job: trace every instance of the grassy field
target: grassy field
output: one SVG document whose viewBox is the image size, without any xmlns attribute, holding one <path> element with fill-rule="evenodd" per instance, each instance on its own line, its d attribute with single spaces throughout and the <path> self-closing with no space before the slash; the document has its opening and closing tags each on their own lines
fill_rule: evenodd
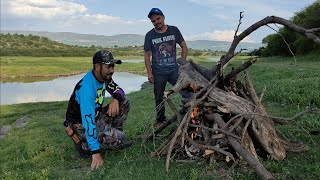
<svg viewBox="0 0 320 180">
<path fill-rule="evenodd" d="M 129 94 L 128 98 L 132 101 L 132 106 L 125 129 L 126 134 L 135 141 L 133 147 L 120 151 L 112 151 L 105 155 L 103 168 L 93 172 L 89 170 L 91 159 L 82 159 L 77 156 L 69 137 L 65 135 L 65 130 L 62 124 L 68 102 L 35 103 L 0 106 L 0 127 L 14 123 L 19 118 L 29 115 L 31 119 L 26 127 L 13 129 L 5 138 L 0 140 L 0 179 L 122 179 L 229 179 L 254 179 L 258 178 L 252 169 L 243 162 L 231 168 L 227 167 L 222 163 L 216 162 L 211 167 L 204 165 L 171 162 L 169 175 L 165 173 L 165 158 L 149 158 L 149 154 L 161 142 L 157 141 L 142 145 L 139 136 L 146 128 L 151 131 L 153 127 L 145 125 L 154 123 L 154 111 L 153 90 L 151 86 L 143 90 Z M 309 107 L 320 108 L 320 63 L 319 54 L 297 57 L 297 62 L 292 58 L 269 58 L 260 60 L 249 68 L 249 73 L 257 92 L 261 93 L 265 86 L 266 90 L 263 101 L 270 115 L 284 117 L 291 117 Z M 278 179 L 318 179 L 320 175 L 320 135 L 310 135 L 305 133 L 314 130 L 320 130 L 320 114 L 305 114 L 286 126 L 277 126 L 289 139 L 302 141 L 310 147 L 309 151 L 302 153 L 289 153 L 283 161 L 277 161 L 265 159 L 261 159 L 265 167 Z M 212 63 L 199 59 L 203 66 L 211 67 Z M 240 65 L 241 61 L 232 61 L 228 67 Z M 179 103 L 179 96 L 175 96 L 174 101 Z M 169 115 L 173 113 L 168 110 Z M 92 61 L 88 59 L 88 64 Z"/>
<path fill-rule="evenodd" d="M 49 76 L 68 75 L 82 72 L 86 72 L 92 68 L 92 57 L 22 57 L 16 56 L 9 57 L 5 56 L 0 58 L 1 68 L 1 77 L 16 77 L 23 76 L 21 77 L 40 76 Z M 144 70 L 142 65 L 139 65 L 142 63 L 124 63 L 120 66 L 117 66 L 117 70 L 121 71 L 121 69 L 126 69 L 129 71 L 142 71 Z M 136 58 L 138 57 L 121 57 L 121 59 Z"/>
<path fill-rule="evenodd" d="M 64 75 L 69 75 L 83 73 L 89 71 L 92 67 L 92 57 L 36 57 L 4 56 L 0 58 L 0 67 L 1 77 L 0 75 L 2 81 L 13 81 L 18 78 L 33 77 L 47 78 L 59 76 Z M 137 74 L 146 74 L 144 63 L 129 63 L 125 62 L 120 65 L 117 65 L 115 70 L 129 72 Z M 121 57 L 114 57 L 122 60 L 139 59 L 143 59 L 143 57 L 131 56 L 125 56 Z M 205 57 L 199 58 L 191 57 L 195 60 L 199 62 L 204 62 L 208 61 Z"/>
</svg>

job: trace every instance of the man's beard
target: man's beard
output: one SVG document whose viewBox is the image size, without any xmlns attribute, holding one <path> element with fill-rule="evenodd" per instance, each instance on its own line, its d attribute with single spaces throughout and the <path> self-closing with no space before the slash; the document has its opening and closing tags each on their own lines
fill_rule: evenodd
<svg viewBox="0 0 320 180">
<path fill-rule="evenodd" d="M 108 73 L 110 74 L 106 74 L 106 77 L 105 75 L 104 80 L 111 80 L 112 78 L 113 73 Z"/>
<path fill-rule="evenodd" d="M 161 27 L 165 26 L 161 23 L 158 24 L 157 25 L 156 23 L 155 28 L 159 30 L 163 28 Z"/>
</svg>

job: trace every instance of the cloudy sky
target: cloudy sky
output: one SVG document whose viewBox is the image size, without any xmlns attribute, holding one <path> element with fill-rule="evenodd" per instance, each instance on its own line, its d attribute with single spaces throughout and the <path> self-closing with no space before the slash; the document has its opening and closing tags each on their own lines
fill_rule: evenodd
<svg viewBox="0 0 320 180">
<path fill-rule="evenodd" d="M 145 0 L 43 0 L 1 0 L 1 30 L 23 30 L 38 31 L 61 32 L 71 32 L 85 34 L 110 35 L 121 34 L 139 34 L 143 35 L 153 27 L 147 15 L 152 7 L 157 7 L 161 9 L 165 15 L 165 22 L 170 25 L 174 25 L 179 28 L 186 40 L 200 40 L 198 39 L 212 40 L 231 41 L 235 30 L 238 24 L 240 11 L 244 11 L 244 15 L 240 29 L 241 32 L 251 25 L 267 16 L 274 15 L 288 19 L 301 10 L 317 0 L 211 0 L 161 0 L 157 1 Z M 260 42 L 267 34 L 274 33 L 269 27 L 263 27 L 249 36 L 246 40 L 248 42 Z"/>
</svg>

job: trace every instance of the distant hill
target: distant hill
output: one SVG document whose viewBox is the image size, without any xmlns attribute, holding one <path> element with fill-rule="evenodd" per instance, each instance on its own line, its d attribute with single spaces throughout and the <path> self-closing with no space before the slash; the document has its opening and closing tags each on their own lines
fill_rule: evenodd
<svg viewBox="0 0 320 180">
<path fill-rule="evenodd" d="M 5 34 L 9 33 L 10 34 L 15 34 L 15 33 L 19 34 L 30 35 L 29 34 L 46 37 L 52 40 L 60 42 L 65 44 L 83 46 L 91 46 L 112 47 L 117 46 L 121 47 L 128 46 L 142 46 L 144 42 L 144 35 L 132 34 L 122 34 L 111 36 L 100 35 L 90 34 L 80 34 L 68 32 L 56 32 L 34 31 L 14 31 L 2 30 L 1 33 Z M 202 50 L 207 49 L 218 51 L 226 51 L 229 49 L 231 42 L 219 41 L 199 40 L 194 41 L 187 41 L 188 47 L 190 48 Z M 259 47 L 264 46 L 260 43 L 240 43 L 236 49 L 244 48 L 250 51 L 254 49 L 258 49 Z"/>
<path fill-rule="evenodd" d="M 108 36 L 91 34 L 80 34 L 68 32 L 56 32 L 34 31 L 10 31 L 2 30 L 1 33 L 6 34 L 8 33 L 13 34 L 15 33 L 20 34 L 28 35 L 30 34 L 40 36 L 47 37 L 52 40 L 71 45 L 88 46 L 93 46 L 91 45 L 104 47 L 123 46 L 140 46 L 142 45 L 144 41 L 144 37 L 143 35 L 131 34 L 121 34 L 112 36 Z"/>
<path fill-rule="evenodd" d="M 46 57 L 65 56 L 78 57 L 91 56 L 97 49 L 96 47 L 92 47 L 78 46 L 63 44 L 63 43 L 51 40 L 47 37 L 34 35 L 30 34 L 29 35 L 17 34 L 5 34 L 1 33 L 0 36 L 1 41 L 0 42 L 0 56 L 41 56 Z"/>
</svg>

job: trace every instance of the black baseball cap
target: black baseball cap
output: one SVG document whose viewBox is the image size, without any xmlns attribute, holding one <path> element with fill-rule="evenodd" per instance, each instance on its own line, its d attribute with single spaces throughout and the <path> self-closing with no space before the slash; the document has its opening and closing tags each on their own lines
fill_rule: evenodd
<svg viewBox="0 0 320 180">
<path fill-rule="evenodd" d="M 120 60 L 114 59 L 113 56 L 110 51 L 106 50 L 101 50 L 97 52 L 96 52 L 93 57 L 93 64 L 99 63 L 108 64 L 108 65 L 111 64 L 120 64 L 123 62 Z"/>
<path fill-rule="evenodd" d="M 159 8 L 152 8 L 149 13 L 148 16 L 149 19 L 152 15 L 159 15 L 164 16 L 164 14 L 162 12 Z"/>
</svg>

